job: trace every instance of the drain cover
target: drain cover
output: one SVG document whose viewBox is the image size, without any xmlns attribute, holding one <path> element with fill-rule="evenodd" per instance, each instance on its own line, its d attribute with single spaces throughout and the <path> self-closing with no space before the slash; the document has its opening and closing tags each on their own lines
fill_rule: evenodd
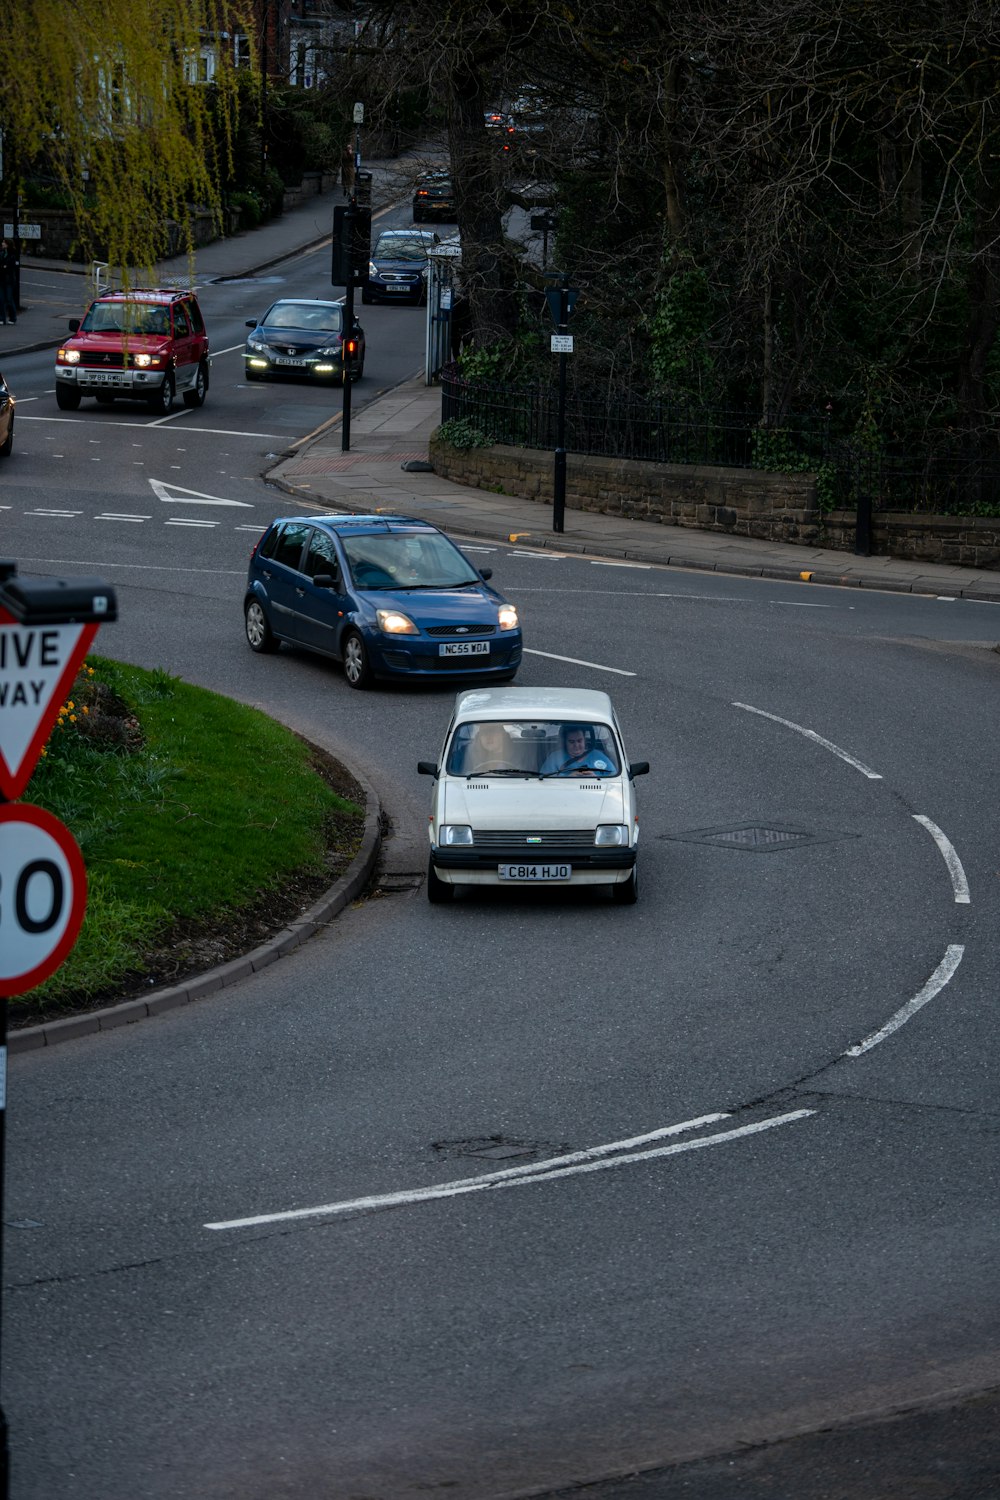
<svg viewBox="0 0 1000 1500">
<path fill-rule="evenodd" d="M 712 846 L 756 852 L 766 852 L 854 837 L 857 835 L 819 830 L 810 830 L 792 825 L 776 823 L 765 824 L 750 823 L 736 827 L 728 826 L 692 830 L 675 834 L 663 834 L 658 837 L 668 840 L 700 843 Z"/>
</svg>

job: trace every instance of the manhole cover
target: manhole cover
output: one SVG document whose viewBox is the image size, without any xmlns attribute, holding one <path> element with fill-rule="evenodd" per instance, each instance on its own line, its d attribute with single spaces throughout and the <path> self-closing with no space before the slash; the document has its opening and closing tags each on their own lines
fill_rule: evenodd
<svg viewBox="0 0 1000 1500">
<path fill-rule="evenodd" d="M 765 824 L 750 823 L 736 827 L 728 826 L 692 830 L 681 833 L 659 835 L 661 839 L 705 844 L 711 846 L 755 852 L 767 852 L 855 837 L 855 834 L 806 829 L 792 825 L 773 823 Z"/>
</svg>

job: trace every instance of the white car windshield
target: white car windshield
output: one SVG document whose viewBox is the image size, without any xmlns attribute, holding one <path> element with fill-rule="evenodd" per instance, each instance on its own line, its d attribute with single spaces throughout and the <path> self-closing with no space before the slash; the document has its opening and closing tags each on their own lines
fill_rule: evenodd
<svg viewBox="0 0 1000 1500">
<path fill-rule="evenodd" d="M 344 547 L 355 585 L 364 589 L 435 589 L 461 587 L 482 582 L 479 576 L 457 548 L 442 533 L 432 532 L 420 533 L 389 532 L 344 537 Z"/>
<path fill-rule="evenodd" d="M 449 775 L 471 777 L 491 774 L 542 778 L 572 776 L 606 777 L 620 775 L 620 758 L 611 726 L 601 723 L 556 720 L 534 721 L 488 721 L 462 723 L 455 728 L 446 757 L 446 770 Z"/>
</svg>

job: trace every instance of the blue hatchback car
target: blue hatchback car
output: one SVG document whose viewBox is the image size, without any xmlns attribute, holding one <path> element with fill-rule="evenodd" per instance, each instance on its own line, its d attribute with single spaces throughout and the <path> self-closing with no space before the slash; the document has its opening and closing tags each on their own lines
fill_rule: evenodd
<svg viewBox="0 0 1000 1500">
<path fill-rule="evenodd" d="M 491 569 L 477 570 L 446 535 L 428 522 L 396 516 L 340 514 L 275 519 L 251 555 L 244 604 L 246 637 L 254 652 L 274 651 L 283 640 L 341 661 L 350 687 L 363 689 L 376 677 L 427 679 L 475 678 L 495 682 L 511 681 L 521 663 L 522 639 L 516 608 L 487 584 Z"/>
</svg>

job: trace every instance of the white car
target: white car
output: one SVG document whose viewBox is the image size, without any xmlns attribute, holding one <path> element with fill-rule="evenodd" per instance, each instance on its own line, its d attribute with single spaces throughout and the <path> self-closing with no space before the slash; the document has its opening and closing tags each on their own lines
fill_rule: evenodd
<svg viewBox="0 0 1000 1500">
<path fill-rule="evenodd" d="M 634 778 L 649 771 L 648 761 L 627 761 L 618 722 L 608 694 L 590 690 L 512 687 L 459 693 L 439 762 L 419 761 L 417 770 L 435 778 L 429 834 L 428 899 L 435 903 L 452 900 L 457 886 L 605 885 L 618 903 L 633 904 L 638 896 L 637 846 L 638 834 Z"/>
</svg>

